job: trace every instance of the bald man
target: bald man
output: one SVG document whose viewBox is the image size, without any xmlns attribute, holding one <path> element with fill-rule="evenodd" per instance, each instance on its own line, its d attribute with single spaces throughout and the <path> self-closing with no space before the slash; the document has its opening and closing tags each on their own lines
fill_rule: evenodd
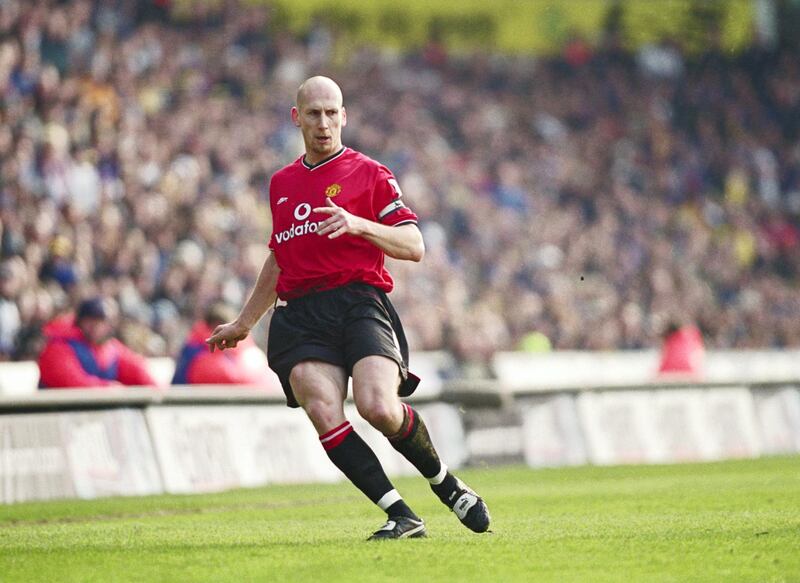
<svg viewBox="0 0 800 583">
<path fill-rule="evenodd" d="M 341 89 L 328 77 L 311 77 L 300 86 L 290 116 L 303 135 L 305 154 L 272 176 L 269 193 L 273 224 L 269 253 L 250 297 L 235 320 L 217 327 L 207 341 L 211 350 L 235 347 L 279 298 L 287 303 L 274 309 L 269 330 L 268 362 L 280 379 L 290 407 L 302 407 L 311 421 L 329 458 L 370 500 L 387 513 L 388 520 L 369 540 L 425 537 L 425 524 L 408 506 L 390 482 L 374 453 L 352 428 L 344 413 L 349 376 L 352 380 L 353 399 L 360 415 L 389 439 L 390 443 L 426 477 L 437 496 L 474 532 L 486 532 L 491 519 L 484 501 L 441 463 L 420 414 L 399 398 L 413 393 L 420 380 L 408 371 L 408 349 L 401 322 L 386 294 L 393 289 L 393 280 L 384 265 L 384 257 L 420 262 L 425 250 L 416 215 L 404 204 L 397 180 L 385 166 L 343 145 L 340 134 L 347 121 Z"/>
</svg>

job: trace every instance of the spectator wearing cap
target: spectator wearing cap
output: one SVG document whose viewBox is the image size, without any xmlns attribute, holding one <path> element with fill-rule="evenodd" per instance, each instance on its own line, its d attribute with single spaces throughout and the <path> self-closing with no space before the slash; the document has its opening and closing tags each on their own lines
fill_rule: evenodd
<svg viewBox="0 0 800 583">
<path fill-rule="evenodd" d="M 203 319 L 195 323 L 189 334 L 177 360 L 175 373 L 172 381 L 172 385 L 205 384 L 243 385 L 255 388 L 270 390 L 281 393 L 279 381 L 268 365 L 266 356 L 250 337 L 240 342 L 236 348 L 223 351 L 210 352 L 206 341 L 216 327 L 234 319 L 237 313 L 231 306 L 221 302 L 216 302 L 207 309 Z"/>
<path fill-rule="evenodd" d="M 117 309 L 112 300 L 96 297 L 84 301 L 80 304 L 75 317 L 53 321 L 45 327 L 47 342 L 39 358 L 40 378 L 40 388 L 54 389 L 65 388 L 103 388 L 124 385 L 156 386 L 156 382 L 148 371 L 145 359 L 127 347 L 113 336 L 117 317 Z"/>
</svg>

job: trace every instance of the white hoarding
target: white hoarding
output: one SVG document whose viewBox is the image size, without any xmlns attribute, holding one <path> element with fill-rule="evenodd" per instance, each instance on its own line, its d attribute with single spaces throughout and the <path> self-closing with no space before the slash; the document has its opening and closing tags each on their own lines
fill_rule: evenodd
<svg viewBox="0 0 800 583">
<path fill-rule="evenodd" d="M 700 388 L 630 391 L 584 392 L 578 398 L 578 411 L 586 439 L 590 462 L 598 464 L 653 463 L 667 463 L 687 461 L 715 460 L 758 456 L 761 451 L 752 396 L 749 390 L 743 387 L 704 389 Z"/>
<path fill-rule="evenodd" d="M 76 493 L 70 472 L 62 434 L 59 414 L 29 414 L 25 415 L 0 415 L 0 501 L 7 503 L 56 498 L 75 497 Z"/>
<path fill-rule="evenodd" d="M 517 458 L 523 454 L 523 430 L 520 424 L 513 425 L 478 427 L 467 430 L 466 443 L 471 462 L 483 464 L 492 463 L 493 460 L 512 459 Z"/>
<path fill-rule="evenodd" d="M 166 490 L 172 493 L 204 492 L 274 483 L 293 483 L 335 481 L 344 478 L 326 455 L 311 424 L 302 411 L 278 406 L 173 406 L 148 408 L 147 416 Z M 445 462 L 452 467 L 459 467 L 466 457 L 462 426 L 457 412 L 452 406 L 438 404 L 419 407 Z M 373 449 L 389 475 L 412 475 L 417 472 L 401 455 L 396 452 L 385 438 L 359 417 L 354 407 L 348 405 L 346 412 L 356 430 Z"/>
<path fill-rule="evenodd" d="M 527 464 L 533 467 L 554 467 L 570 465 L 581 465 L 587 463 L 587 455 L 574 397 L 568 393 L 554 396 L 532 399 L 524 409 L 522 431 L 524 457 Z"/>
<path fill-rule="evenodd" d="M 0 416 L 0 500 L 7 503 L 30 500 L 74 497 L 89 498 L 117 495 L 138 495 L 158 493 L 163 491 L 144 419 L 140 411 L 120 409 L 109 411 L 8 415 Z"/>
<path fill-rule="evenodd" d="M 140 410 L 119 409 L 110 411 L 88 412 L 77 412 L 60 414 L 65 445 L 77 495 L 82 498 L 93 498 L 118 495 L 145 495 L 163 492 L 161 480 L 143 414 Z"/>
<path fill-rule="evenodd" d="M 744 387 L 730 387 L 732 388 L 697 389 L 703 396 L 703 423 L 705 430 L 703 443 L 705 459 L 716 460 L 757 457 L 762 453 L 758 433 L 753 398 L 750 390 Z"/>
<path fill-rule="evenodd" d="M 228 406 L 176 406 L 149 408 L 147 415 L 166 490 L 172 493 L 206 492 L 272 483 L 330 481 L 338 478 L 319 443 L 311 425 L 301 412 L 275 407 Z"/>
<path fill-rule="evenodd" d="M 700 461 L 707 458 L 706 449 L 704 445 L 706 429 L 703 422 L 703 392 L 693 389 L 672 389 L 666 390 L 652 391 L 649 396 L 648 420 L 647 425 L 654 436 L 650 439 L 652 450 L 648 461 L 666 463 Z"/>
<path fill-rule="evenodd" d="M 761 389 L 753 390 L 756 413 L 759 424 L 759 435 L 761 440 L 763 453 L 773 455 L 795 453 L 800 452 L 800 391 L 792 387 L 786 387 L 778 389 Z"/>
<path fill-rule="evenodd" d="M 602 465 L 637 463 L 648 463 L 655 460 L 657 448 L 651 426 L 649 413 L 651 394 L 647 391 L 610 391 L 606 392 L 582 392 L 577 399 L 578 412 L 586 442 L 588 458 L 591 463 Z"/>
</svg>

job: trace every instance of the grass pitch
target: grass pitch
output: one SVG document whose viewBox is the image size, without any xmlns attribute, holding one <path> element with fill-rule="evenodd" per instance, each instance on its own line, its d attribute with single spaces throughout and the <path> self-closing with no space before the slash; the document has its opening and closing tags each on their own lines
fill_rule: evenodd
<svg viewBox="0 0 800 583">
<path fill-rule="evenodd" d="M 383 522 L 383 515 L 348 484 L 271 487 L 209 495 L 125 498 L 0 506 L 0 582 L 226 581 L 636 581 L 800 581 L 800 457 L 675 466 L 597 468 L 593 467 L 536 471 L 520 467 L 468 470 L 459 474 L 488 501 L 493 517 L 492 534 L 477 535 L 468 531 L 434 498 L 421 478 L 394 481 L 413 508 L 427 520 L 429 538 L 368 544 L 363 539 Z"/>
</svg>

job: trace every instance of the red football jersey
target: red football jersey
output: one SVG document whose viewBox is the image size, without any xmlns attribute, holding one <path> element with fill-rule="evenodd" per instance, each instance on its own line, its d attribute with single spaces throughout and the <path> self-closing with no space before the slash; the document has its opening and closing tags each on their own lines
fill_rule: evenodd
<svg viewBox="0 0 800 583">
<path fill-rule="evenodd" d="M 363 282 L 388 292 L 393 289 L 393 280 L 384 265 L 384 251 L 363 238 L 346 234 L 334 239 L 316 234 L 320 223 L 329 218 L 328 214 L 313 212 L 313 208 L 326 206 L 326 197 L 331 197 L 336 204 L 352 214 L 390 226 L 417 222 L 417 215 L 404 205 L 400 188 L 392 173 L 384 166 L 357 151 L 346 148 L 313 166 L 309 166 L 302 157 L 274 174 L 270 183 L 270 204 L 272 213 L 273 231 L 269 244 L 280 270 L 277 286 L 278 296 L 284 300 L 323 290 L 342 286 L 352 282 Z"/>
</svg>

